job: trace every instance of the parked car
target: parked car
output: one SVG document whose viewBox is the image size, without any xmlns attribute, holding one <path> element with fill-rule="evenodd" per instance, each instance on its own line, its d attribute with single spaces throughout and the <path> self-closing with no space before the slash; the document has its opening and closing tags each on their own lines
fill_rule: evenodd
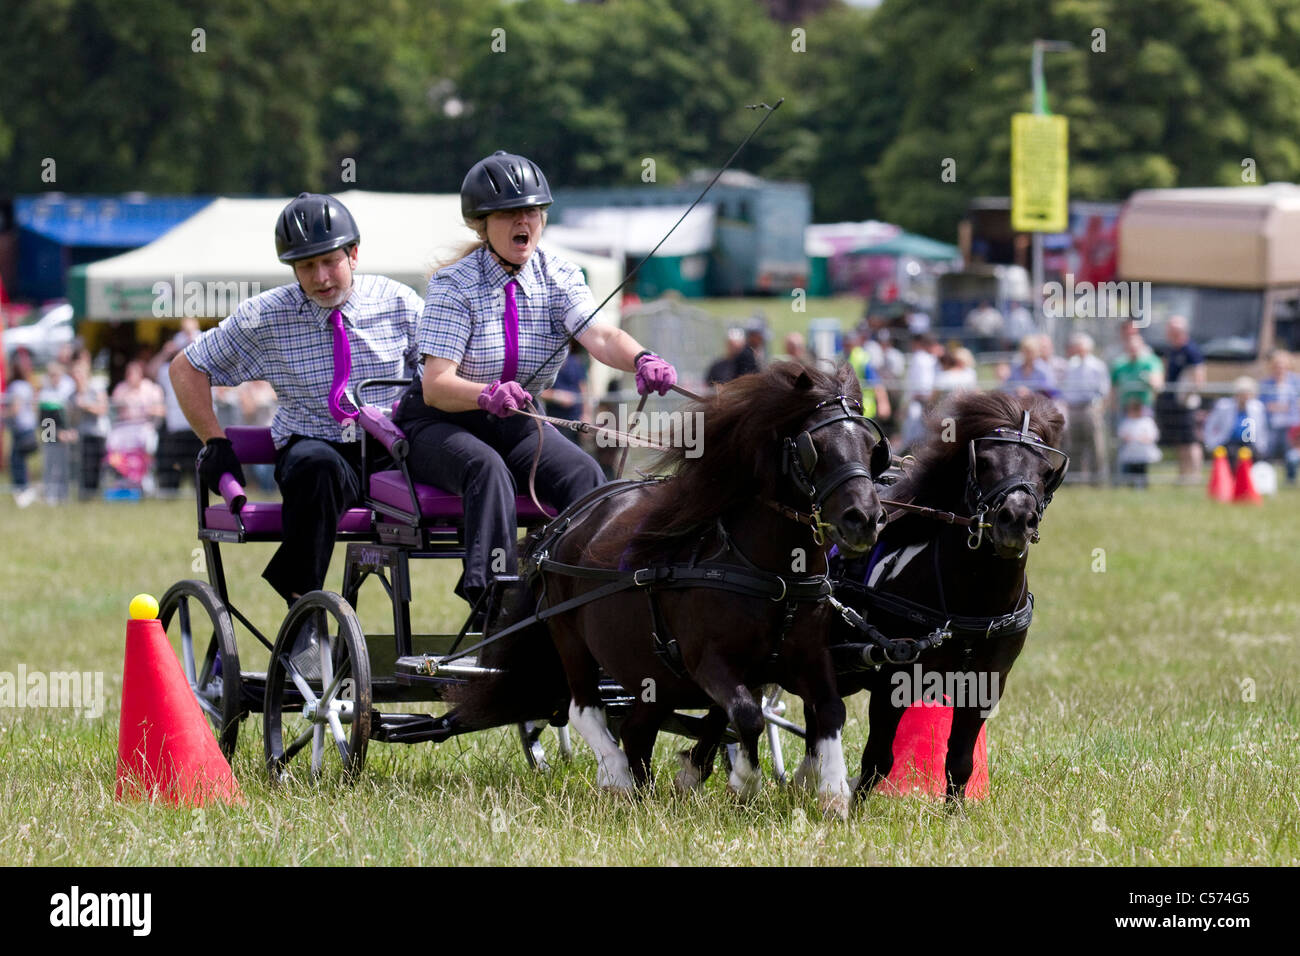
<svg viewBox="0 0 1300 956">
<path fill-rule="evenodd" d="M 29 351 L 37 368 L 41 367 L 54 357 L 60 347 L 74 339 L 73 308 L 68 302 L 47 305 L 33 321 L 3 331 L 3 347 L 5 363 L 9 362 L 15 350 L 21 347 Z"/>
</svg>

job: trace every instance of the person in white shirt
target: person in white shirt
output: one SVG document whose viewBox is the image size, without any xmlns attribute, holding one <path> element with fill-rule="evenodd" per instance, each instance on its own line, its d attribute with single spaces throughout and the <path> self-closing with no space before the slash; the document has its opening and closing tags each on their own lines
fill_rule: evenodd
<svg viewBox="0 0 1300 956">
<path fill-rule="evenodd" d="M 1262 460 L 1269 450 L 1269 422 L 1265 406 L 1258 398 L 1258 385 L 1253 378 L 1242 376 L 1234 381 L 1234 395 L 1217 400 L 1205 424 L 1205 447 L 1210 450 L 1223 445 L 1228 451 L 1230 460 L 1234 461 L 1240 448 L 1249 448 L 1256 460 Z"/>
<path fill-rule="evenodd" d="M 968 314 L 965 320 L 965 327 L 976 339 L 975 347 L 982 350 L 988 350 L 996 346 L 1004 330 L 1003 315 L 986 299 L 975 309 Z"/>
<path fill-rule="evenodd" d="M 932 349 L 934 341 L 930 335 L 920 335 L 913 338 L 905 372 L 903 406 L 904 412 L 900 440 L 902 447 L 907 447 L 925 434 L 924 416 L 933 400 L 938 363 Z"/>
<path fill-rule="evenodd" d="M 1117 458 L 1123 481 L 1137 488 L 1147 488 L 1147 467 L 1161 459 L 1161 453 L 1158 446 L 1159 433 L 1154 419 L 1145 413 L 1145 404 L 1139 399 L 1135 398 L 1130 400 L 1125 409 L 1125 417 L 1120 420 L 1117 435 L 1119 444 Z"/>
<path fill-rule="evenodd" d="M 1106 363 L 1094 354 L 1095 343 L 1087 333 L 1076 333 L 1069 338 L 1065 367 L 1059 383 L 1067 414 L 1066 452 L 1071 456 L 1070 475 L 1077 481 L 1098 485 L 1104 482 L 1107 469 L 1106 432 L 1104 417 L 1105 400 L 1110 390 L 1110 373 Z"/>
</svg>

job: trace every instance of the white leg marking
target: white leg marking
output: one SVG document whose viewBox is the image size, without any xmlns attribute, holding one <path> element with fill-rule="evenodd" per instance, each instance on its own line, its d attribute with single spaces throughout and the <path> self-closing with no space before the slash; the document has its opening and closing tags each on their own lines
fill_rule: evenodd
<svg viewBox="0 0 1300 956">
<path fill-rule="evenodd" d="M 599 708 L 581 708 L 571 701 L 570 706 L 570 720 L 579 733 L 598 756 L 598 787 L 621 791 L 633 790 L 634 783 L 626 756 L 607 727 L 603 711 Z"/>
<path fill-rule="evenodd" d="M 689 750 L 678 753 L 680 768 L 674 778 L 675 788 L 680 792 L 684 793 L 700 788 L 703 783 L 703 777 L 702 770 L 694 764 L 690 758 Z"/>
<path fill-rule="evenodd" d="M 749 801 L 758 795 L 762 782 L 760 769 L 751 763 L 743 745 L 737 747 L 728 784 L 728 790 L 738 795 L 742 801 Z"/>
<path fill-rule="evenodd" d="M 889 564 L 889 559 L 896 552 L 899 556 L 885 580 L 891 580 L 899 575 L 910 561 L 928 547 L 926 541 L 916 544 L 910 545 L 901 550 L 882 557 L 873 567 L 867 583 L 867 587 L 876 587 L 885 569 Z"/>
<path fill-rule="evenodd" d="M 841 734 L 838 732 L 817 742 L 817 751 L 819 756 L 820 772 L 819 802 L 824 815 L 847 820 L 850 795 L 842 746 Z"/>
</svg>

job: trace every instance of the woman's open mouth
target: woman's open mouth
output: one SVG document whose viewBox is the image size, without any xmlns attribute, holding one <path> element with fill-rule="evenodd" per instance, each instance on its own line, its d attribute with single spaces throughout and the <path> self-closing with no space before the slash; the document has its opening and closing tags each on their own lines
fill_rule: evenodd
<svg viewBox="0 0 1300 956">
<path fill-rule="evenodd" d="M 531 240 L 530 235 L 526 232 L 520 232 L 512 235 L 512 243 L 517 250 L 522 251 L 527 248 Z"/>
</svg>

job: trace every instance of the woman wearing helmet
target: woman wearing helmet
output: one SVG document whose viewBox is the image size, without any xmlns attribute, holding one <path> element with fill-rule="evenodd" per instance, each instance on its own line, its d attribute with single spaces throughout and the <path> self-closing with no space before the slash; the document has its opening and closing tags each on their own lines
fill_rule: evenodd
<svg viewBox="0 0 1300 956">
<path fill-rule="evenodd" d="M 539 440 L 542 447 L 536 475 L 536 494 L 548 505 L 562 509 L 604 481 L 603 472 L 592 458 L 548 424 L 539 433 L 533 419 L 512 414 L 552 384 L 566 357 L 568 337 L 573 334 L 598 362 L 636 375 L 638 392 L 664 394 L 676 381 L 676 370 L 620 329 L 590 319 L 596 305 L 578 266 L 537 249 L 552 196 L 543 172 L 527 158 L 499 151 L 471 167 L 461 189 L 463 219 L 480 240 L 465 256 L 431 276 L 416 333 L 423 371 L 404 396 L 395 418 L 410 440 L 409 463 L 414 479 L 462 495 L 467 532 L 465 570 L 457 591 L 473 604 L 495 574 L 515 574 L 517 525 L 514 503 L 517 489 L 526 487 Z"/>
</svg>

